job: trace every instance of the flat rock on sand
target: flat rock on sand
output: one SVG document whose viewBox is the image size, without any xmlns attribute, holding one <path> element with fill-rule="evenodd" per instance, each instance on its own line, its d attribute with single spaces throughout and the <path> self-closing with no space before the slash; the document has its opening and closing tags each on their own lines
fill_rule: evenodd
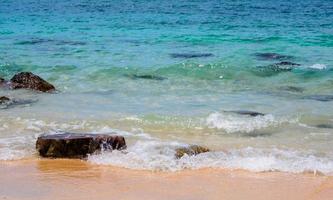
<svg viewBox="0 0 333 200">
<path fill-rule="evenodd" d="M 47 135 L 42 135 L 38 137 L 36 144 L 36 148 L 39 153 L 42 157 L 61 158 L 82 158 L 97 151 L 106 150 L 121 150 L 126 148 L 126 143 L 124 137 L 120 136 L 113 135 L 99 134 L 84 134 L 66 133 L 61 134 Z"/>
</svg>

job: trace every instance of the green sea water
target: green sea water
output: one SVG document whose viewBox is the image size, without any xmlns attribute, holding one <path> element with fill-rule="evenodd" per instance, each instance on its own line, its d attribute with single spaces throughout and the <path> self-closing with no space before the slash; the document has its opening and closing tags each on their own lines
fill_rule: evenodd
<svg viewBox="0 0 333 200">
<path fill-rule="evenodd" d="M 19 105 L 0 105 L 0 160 L 12 160 L 37 157 L 34 147 L 36 138 L 41 134 L 63 131 L 76 132 L 115 133 L 124 135 L 128 141 L 128 155 L 115 152 L 90 157 L 89 161 L 96 164 L 107 164 L 137 169 L 170 170 L 209 167 L 239 168 L 257 171 L 268 171 L 272 170 L 292 172 L 319 171 L 330 175 L 333 171 L 333 18 L 333 4 L 331 0 L 301 1 L 292 0 L 262 1 L 255 0 L 239 1 L 172 1 L 127 0 L 123 1 L 46 0 L 34 1 L 0 0 L 0 76 L 8 80 L 16 73 L 29 70 L 55 85 L 58 91 L 52 94 L 43 94 L 30 91 L 0 89 L 0 94 L 26 102 Z M 173 156 L 175 147 L 189 144 L 198 144 L 210 147 L 214 152 L 176 160 Z M 256 111 L 266 115 L 253 117 L 229 111 Z"/>
</svg>

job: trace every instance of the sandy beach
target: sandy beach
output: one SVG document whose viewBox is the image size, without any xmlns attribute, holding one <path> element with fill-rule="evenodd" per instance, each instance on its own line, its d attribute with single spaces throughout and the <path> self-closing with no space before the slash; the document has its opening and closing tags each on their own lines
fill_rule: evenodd
<svg viewBox="0 0 333 200">
<path fill-rule="evenodd" d="M 258 200 L 263 199 L 290 199 L 294 200 L 317 199 L 328 200 L 333 198 L 333 177 L 320 175 L 308 174 L 297 174 L 274 172 L 257 173 L 240 170 L 206 169 L 194 170 L 185 170 L 177 172 L 159 172 L 132 170 L 107 166 L 92 165 L 85 161 L 75 160 L 28 159 L 30 160 L 12 161 L 1 161 L 0 164 L 0 199 L 95 199 L 124 199 L 128 200 L 137 199 L 174 199 L 202 200 L 225 199 L 231 200 L 250 199 L 254 199 Z"/>
</svg>

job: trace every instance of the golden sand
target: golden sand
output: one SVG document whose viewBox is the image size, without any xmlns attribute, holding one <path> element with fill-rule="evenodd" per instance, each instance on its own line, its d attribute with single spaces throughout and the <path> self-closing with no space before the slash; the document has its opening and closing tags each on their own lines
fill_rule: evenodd
<svg viewBox="0 0 333 200">
<path fill-rule="evenodd" d="M 165 200 L 235 200 L 282 200 L 310 200 L 314 199 L 333 200 L 333 177 L 310 174 L 296 174 L 272 172 L 262 173 L 257 173 L 238 170 L 209 169 L 193 170 L 186 170 L 178 172 L 157 172 L 133 170 L 104 166 L 93 165 L 81 160 L 72 160 L 30 159 L 32 160 L 10 161 L 0 161 L 0 199 L 27 199 L 31 200 L 46 199 L 52 199 L 63 200 L 67 199 L 126 200 Z"/>
</svg>

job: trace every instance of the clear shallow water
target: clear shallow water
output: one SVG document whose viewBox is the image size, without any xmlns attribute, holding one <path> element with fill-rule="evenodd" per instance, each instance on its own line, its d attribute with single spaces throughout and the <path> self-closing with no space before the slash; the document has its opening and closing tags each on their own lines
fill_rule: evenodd
<svg viewBox="0 0 333 200">
<path fill-rule="evenodd" d="M 98 156 L 90 156 L 89 161 L 100 164 L 108 164 L 141 169 L 176 170 L 187 168 L 212 167 L 242 168 L 257 171 L 277 170 L 294 172 L 315 171 L 333 174 L 333 103 L 330 96 L 312 96 L 317 95 L 333 95 L 333 23 L 333 5 L 331 1 L 243 1 L 239 2 L 199 1 L 124 1 L 120 2 L 110 1 L 8 1 L 0 0 L 0 77 L 9 78 L 19 71 L 32 71 L 54 84 L 60 92 L 53 94 L 40 94 L 29 91 L 16 91 L 0 90 L 0 94 L 23 100 L 29 100 L 31 103 L 0 109 L 0 160 L 17 159 L 35 156 L 34 144 L 38 134 L 63 131 L 107 133 L 112 132 L 125 135 L 129 145 L 128 154 L 108 153 Z M 215 151 L 192 158 L 186 157 L 177 161 L 173 156 L 175 147 L 192 143 L 206 145 Z M 265 113 L 265 116 L 250 117 L 228 112 L 233 110 L 250 110 Z M 272 52 L 286 56 L 280 59 L 263 59 L 255 54 Z M 286 60 L 300 65 L 294 66 L 279 66 L 273 65 Z M 154 79 L 144 79 L 139 76 L 147 76 Z"/>
</svg>

